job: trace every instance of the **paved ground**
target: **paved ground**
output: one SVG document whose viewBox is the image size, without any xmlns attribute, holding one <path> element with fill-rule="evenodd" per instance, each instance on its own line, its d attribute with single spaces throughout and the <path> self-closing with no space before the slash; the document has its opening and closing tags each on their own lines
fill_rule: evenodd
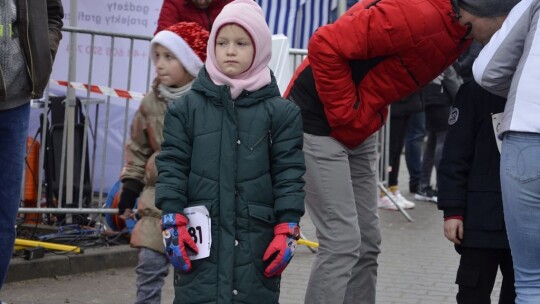
<svg viewBox="0 0 540 304">
<path fill-rule="evenodd" d="M 377 304 L 438 304 L 455 303 L 456 287 L 454 281 L 459 258 L 452 245 L 443 237 L 441 214 L 432 203 L 417 203 L 417 207 L 409 212 L 414 221 L 410 223 L 397 211 L 380 210 L 381 226 L 383 238 L 382 251 L 379 260 L 379 277 L 377 289 Z M 102 303 L 134 303 L 135 275 L 132 267 L 107 269 L 103 271 L 14 282 L 6 284 L 0 294 L 0 298 L 10 304 L 50 304 L 69 303 L 73 304 Z M 314 255 L 306 247 L 300 246 L 291 264 L 284 273 L 280 303 L 285 304 L 303 303 L 308 278 Z M 163 290 L 163 303 L 172 303 L 173 295 L 172 278 L 170 274 Z M 308 239 L 315 239 L 314 228 L 307 215 L 302 221 L 303 232 Z M 501 279 L 497 279 L 494 295 L 498 294 Z M 408 175 L 403 171 L 399 179 L 406 182 Z M 492 296 L 493 302 L 496 303 L 497 296 Z M 410 198 L 407 192 L 403 189 L 405 196 Z"/>
</svg>

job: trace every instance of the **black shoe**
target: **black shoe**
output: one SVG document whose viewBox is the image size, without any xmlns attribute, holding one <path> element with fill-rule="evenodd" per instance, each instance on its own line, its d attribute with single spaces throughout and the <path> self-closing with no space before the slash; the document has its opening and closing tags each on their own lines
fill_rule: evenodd
<svg viewBox="0 0 540 304">
<path fill-rule="evenodd" d="M 428 186 L 424 187 L 420 187 L 416 192 L 415 197 L 414 195 L 415 200 L 422 201 L 437 203 L 437 191 L 433 189 L 432 188 L 431 186 Z"/>
<path fill-rule="evenodd" d="M 418 184 L 409 184 L 409 193 L 414 194 L 417 192 L 418 188 Z"/>
</svg>

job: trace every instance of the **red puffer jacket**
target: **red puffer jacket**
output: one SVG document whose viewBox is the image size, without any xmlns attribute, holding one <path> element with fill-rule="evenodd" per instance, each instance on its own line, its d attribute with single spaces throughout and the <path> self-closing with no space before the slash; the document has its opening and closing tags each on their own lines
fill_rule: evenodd
<svg viewBox="0 0 540 304">
<path fill-rule="evenodd" d="M 388 105 L 403 98 L 430 82 L 463 53 L 472 41 L 464 39 L 468 32 L 467 28 L 459 24 L 451 10 L 450 0 L 363 0 L 349 10 L 333 24 L 323 26 L 316 31 L 310 41 L 308 48 L 308 57 L 313 73 L 318 94 L 324 106 L 324 111 L 330 127 L 332 136 L 350 148 L 355 147 L 380 128 L 386 118 Z M 375 58 L 376 63 L 364 71 L 355 71 L 354 61 L 373 61 Z M 365 69 L 364 65 L 360 65 L 360 69 Z"/>
<path fill-rule="evenodd" d="M 221 11 L 224 6 L 233 0 L 213 0 L 209 7 L 206 9 L 200 9 L 193 5 L 193 0 L 164 0 L 163 3 L 158 21 L 158 25 L 154 34 L 172 25 L 182 21 L 189 22 L 196 22 L 210 31 L 213 23 L 216 17 Z"/>
</svg>

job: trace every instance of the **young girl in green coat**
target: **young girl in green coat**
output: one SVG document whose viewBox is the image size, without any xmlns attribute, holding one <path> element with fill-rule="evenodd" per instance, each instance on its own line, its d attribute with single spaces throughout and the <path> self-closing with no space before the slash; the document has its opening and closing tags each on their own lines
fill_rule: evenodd
<svg viewBox="0 0 540 304">
<path fill-rule="evenodd" d="M 268 66 L 271 56 L 271 35 L 261 9 L 253 0 L 237 0 L 226 6 L 216 19 L 209 37 L 206 62 L 190 92 L 170 106 L 165 118 L 164 141 L 156 161 L 159 175 L 156 186 L 157 205 L 162 211 L 162 227 L 166 254 L 175 268 L 175 303 L 278 303 L 280 277 L 293 255 L 299 235 L 299 221 L 304 212 L 303 176 L 305 169 L 302 148 L 302 124 L 299 108 L 281 97 L 274 77 Z"/>
</svg>

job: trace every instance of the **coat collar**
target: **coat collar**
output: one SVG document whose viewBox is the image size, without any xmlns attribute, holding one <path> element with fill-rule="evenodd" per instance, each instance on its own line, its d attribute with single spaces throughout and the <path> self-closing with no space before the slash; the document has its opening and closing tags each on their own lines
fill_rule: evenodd
<svg viewBox="0 0 540 304">
<path fill-rule="evenodd" d="M 207 99 L 217 105 L 227 106 L 233 102 L 230 92 L 230 88 L 225 85 L 215 85 L 209 77 L 205 67 L 203 67 L 200 72 L 191 89 L 207 97 Z M 262 88 L 254 92 L 250 92 L 245 90 L 240 94 L 236 100 L 234 100 L 234 105 L 240 107 L 247 107 L 273 97 L 281 97 L 277 84 L 276 79 L 271 71 L 271 82 Z"/>
</svg>

